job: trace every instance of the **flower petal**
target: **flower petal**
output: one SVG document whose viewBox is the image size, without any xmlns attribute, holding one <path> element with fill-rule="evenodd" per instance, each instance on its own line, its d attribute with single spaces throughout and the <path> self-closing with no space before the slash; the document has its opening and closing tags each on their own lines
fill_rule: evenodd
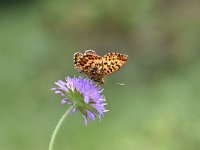
<svg viewBox="0 0 200 150">
<path fill-rule="evenodd" d="M 75 113 L 77 109 L 75 108 L 74 107 L 71 111 L 71 113 Z"/>
<path fill-rule="evenodd" d="M 84 101 L 87 105 L 88 104 L 90 99 L 89 100 L 89 96 L 84 96 Z"/>
<path fill-rule="evenodd" d="M 95 118 L 94 114 L 87 110 L 88 111 L 86 111 L 89 118 L 93 121 L 95 120 Z"/>
<path fill-rule="evenodd" d="M 67 102 L 67 98 L 65 98 L 61 100 L 61 104 L 65 104 Z"/>
<path fill-rule="evenodd" d="M 85 115 L 83 115 L 84 119 L 84 124 L 87 126 L 88 125 L 88 121 Z"/>
</svg>

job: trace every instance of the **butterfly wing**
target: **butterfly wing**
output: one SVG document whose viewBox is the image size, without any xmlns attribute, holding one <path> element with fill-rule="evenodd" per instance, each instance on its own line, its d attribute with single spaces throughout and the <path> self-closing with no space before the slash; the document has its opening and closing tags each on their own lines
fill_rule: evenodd
<svg viewBox="0 0 200 150">
<path fill-rule="evenodd" d="M 114 53 L 109 53 L 103 56 L 102 59 L 103 63 L 102 61 L 103 65 L 103 74 L 106 76 L 110 75 L 117 71 L 118 70 L 127 62 L 128 58 L 128 56 L 124 54 L 121 54 L 113 52 Z"/>
<path fill-rule="evenodd" d="M 74 54 L 74 64 L 76 68 L 76 63 L 77 65 L 80 61 L 81 57 L 83 57 L 83 54 L 79 52 L 78 52 Z"/>
<path fill-rule="evenodd" d="M 93 54 L 88 52 L 83 55 L 84 54 L 77 52 L 79 53 L 75 53 L 74 58 L 74 67 L 80 71 L 84 73 L 90 77 L 96 75 L 96 76 L 101 74 L 102 72 L 102 57 L 95 54 L 93 56 Z"/>
</svg>

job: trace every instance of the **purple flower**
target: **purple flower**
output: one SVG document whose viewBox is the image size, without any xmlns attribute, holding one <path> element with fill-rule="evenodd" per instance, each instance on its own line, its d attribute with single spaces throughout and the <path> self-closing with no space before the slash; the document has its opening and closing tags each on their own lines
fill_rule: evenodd
<svg viewBox="0 0 200 150">
<path fill-rule="evenodd" d="M 56 94 L 59 94 L 64 97 L 61 101 L 62 104 L 65 104 L 74 105 L 74 109 L 70 112 L 72 113 L 76 112 L 78 110 L 82 113 L 85 120 L 85 125 L 89 124 L 88 123 L 88 119 L 92 120 L 93 122 L 95 119 L 95 117 L 98 117 L 100 121 L 104 114 L 104 112 L 109 111 L 105 109 L 104 105 L 106 105 L 105 101 L 106 101 L 103 95 L 101 95 L 101 93 L 103 90 L 99 87 L 95 85 L 94 85 L 93 81 L 92 81 L 88 79 L 84 79 L 80 77 L 78 78 L 75 77 L 73 78 L 68 77 L 64 79 L 67 81 L 57 80 L 59 81 L 54 83 L 59 87 L 55 88 L 52 88 L 52 90 L 54 90 Z"/>
</svg>

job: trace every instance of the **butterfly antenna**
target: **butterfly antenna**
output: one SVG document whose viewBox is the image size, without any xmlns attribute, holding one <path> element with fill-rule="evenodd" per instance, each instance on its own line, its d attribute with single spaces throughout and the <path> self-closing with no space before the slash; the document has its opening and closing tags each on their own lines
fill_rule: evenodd
<svg viewBox="0 0 200 150">
<path fill-rule="evenodd" d="M 122 86 L 124 86 L 126 84 L 120 83 L 114 83 Z"/>
<path fill-rule="evenodd" d="M 120 83 L 118 83 L 109 81 L 106 83 L 110 83 L 119 85 L 124 86 L 126 84 Z"/>
</svg>

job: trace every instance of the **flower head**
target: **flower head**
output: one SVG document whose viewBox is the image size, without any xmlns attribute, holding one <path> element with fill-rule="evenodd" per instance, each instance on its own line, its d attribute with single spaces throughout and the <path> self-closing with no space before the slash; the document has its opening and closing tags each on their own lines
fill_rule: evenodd
<svg viewBox="0 0 200 150">
<path fill-rule="evenodd" d="M 85 125 L 87 125 L 89 119 L 93 121 L 97 117 L 98 117 L 100 121 L 103 116 L 104 112 L 109 111 L 105 109 L 104 105 L 106 105 L 105 102 L 106 101 L 103 95 L 101 95 L 102 90 L 101 88 L 94 85 L 93 81 L 92 81 L 88 79 L 84 79 L 80 77 L 78 78 L 75 77 L 73 78 L 68 77 L 64 79 L 67 81 L 57 80 L 59 81 L 54 83 L 59 87 L 56 88 L 52 88 L 52 90 L 54 90 L 56 94 L 59 94 L 64 97 L 61 101 L 62 105 L 66 103 L 70 105 L 74 105 L 74 110 L 73 108 L 72 113 L 77 111 L 78 110 L 82 113 L 85 120 Z"/>
</svg>

